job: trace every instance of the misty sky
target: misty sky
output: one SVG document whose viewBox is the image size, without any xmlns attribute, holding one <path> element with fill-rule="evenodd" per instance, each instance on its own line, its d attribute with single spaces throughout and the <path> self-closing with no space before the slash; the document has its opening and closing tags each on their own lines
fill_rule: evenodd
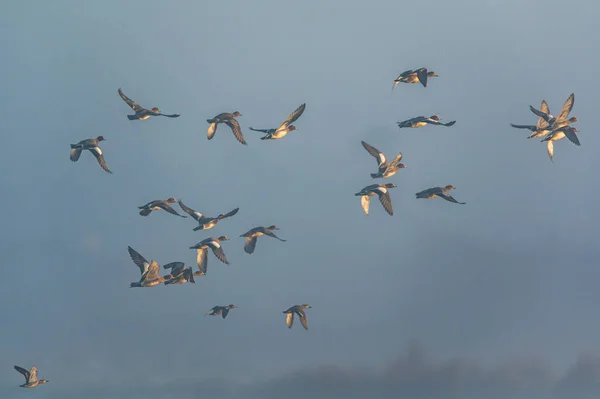
<svg viewBox="0 0 600 399">
<path fill-rule="evenodd" d="M 0 14 L 2 139 L 1 174 L 3 225 L 0 241 L 4 279 L 0 280 L 0 398 L 195 398 L 368 397 L 451 397 L 586 397 L 600 394 L 599 300 L 597 155 L 598 69 L 597 18 L 600 8 L 593 0 L 572 1 L 569 9 L 556 0 L 431 0 L 427 2 L 369 1 L 113 1 L 55 1 L 6 1 Z M 127 245 L 161 264 L 179 260 L 196 267 L 192 245 L 208 236 L 230 236 L 223 246 L 231 265 L 224 265 L 209 253 L 208 274 L 193 284 L 130 290 L 140 273 L 127 254 Z M 525 139 L 529 132 L 510 128 L 509 123 L 534 124 L 537 119 L 527 108 L 546 99 L 555 114 L 573 91 L 581 148 L 563 139 L 555 144 L 555 163 L 549 161 L 544 142 Z M 181 198 L 190 207 L 212 216 L 239 207 L 239 213 L 206 232 L 193 232 L 194 221 L 159 212 L 141 218 L 136 206 L 167 197 Z M 401 150 L 407 167 L 386 181 L 370 179 L 377 162 L 359 145 L 362 139 L 392 157 Z M 374 199 L 367 217 L 353 193 L 372 183 L 392 182 L 393 218 Z M 87 151 L 76 164 L 69 161 L 69 144 L 102 134 L 107 139 L 101 146 L 113 175 L 106 174 Z M 247 127 L 274 128 L 302 103 L 307 103 L 305 114 L 294 124 L 300 129 L 280 140 L 263 141 Z M 248 146 L 239 145 L 228 128 L 221 125 L 212 141 L 206 139 L 207 118 L 236 109 Z M 181 117 L 128 121 L 131 110 L 116 94 L 119 87 L 134 101 Z M 276 224 L 285 242 L 260 237 L 254 255 L 245 254 L 241 235 L 252 227 Z M 401 84 L 389 92 L 398 73 L 423 66 L 439 74 L 427 86 Z M 416 191 L 453 183 L 459 206 L 442 200 L 415 200 Z M 453 126 L 398 130 L 395 122 L 434 113 Z M 309 332 L 296 325 L 288 331 L 282 311 L 297 303 L 308 303 Z M 32 390 L 20 389 L 23 379 L 12 365 L 35 366 L 50 383 Z M 202 317 L 209 307 L 236 303 L 227 319 Z M 447 378 L 467 381 L 448 395 Z M 417 341 L 430 360 L 412 356 Z M 589 384 L 577 391 L 579 374 Z"/>
</svg>

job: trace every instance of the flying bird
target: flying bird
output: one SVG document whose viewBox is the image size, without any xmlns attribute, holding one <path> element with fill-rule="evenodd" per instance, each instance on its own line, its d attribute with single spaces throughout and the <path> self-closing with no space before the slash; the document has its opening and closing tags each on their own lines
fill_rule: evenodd
<svg viewBox="0 0 600 399">
<path fill-rule="evenodd" d="M 80 141 L 76 144 L 70 144 L 71 149 L 70 154 L 70 160 L 74 162 L 78 161 L 83 150 L 89 150 L 95 157 L 99 165 L 108 173 L 112 174 L 107 165 L 102 151 L 99 146 L 99 142 L 107 140 L 103 136 L 99 136 L 96 138 L 92 138 Z"/>
<path fill-rule="evenodd" d="M 220 220 L 236 215 L 240 208 L 236 208 L 225 214 L 220 214 L 216 217 L 208 217 L 199 212 L 192 209 L 187 206 L 180 200 L 178 202 L 182 210 L 194 218 L 200 225 L 193 229 L 194 231 L 203 230 L 207 230 L 213 228 Z"/>
<path fill-rule="evenodd" d="M 207 134 L 208 140 L 211 140 L 214 136 L 216 132 L 218 124 L 223 123 L 227 125 L 232 131 L 236 139 L 242 144 L 247 145 L 242 133 L 239 123 L 235 118 L 243 115 L 240 112 L 236 111 L 232 113 L 222 113 L 218 115 L 211 119 L 207 119 L 209 126 Z"/>
<path fill-rule="evenodd" d="M 548 112 L 544 112 L 536 109 L 530 105 L 530 110 L 535 114 L 544 120 L 551 126 L 558 122 L 561 122 L 566 120 L 573 107 L 574 103 L 574 93 L 572 93 L 565 102 L 561 110 L 560 114 L 556 117 L 552 115 Z"/>
<path fill-rule="evenodd" d="M 149 262 L 138 252 L 128 245 L 128 251 L 132 261 L 140 268 L 141 277 L 139 281 L 130 283 L 130 288 L 137 287 L 153 287 L 165 281 L 165 277 L 159 276 L 160 266 L 157 262 L 153 260 Z"/>
<path fill-rule="evenodd" d="M 433 198 L 437 197 L 445 199 L 447 201 L 459 204 L 467 204 L 464 202 L 459 202 L 450 195 L 448 191 L 456 189 L 453 185 L 448 185 L 444 187 L 435 187 L 424 190 L 416 194 L 416 198 Z"/>
<path fill-rule="evenodd" d="M 166 200 L 155 200 L 148 203 L 142 206 L 139 206 L 138 209 L 141 209 L 139 213 L 142 216 L 148 216 L 152 211 L 163 210 L 169 213 L 183 218 L 187 218 L 188 217 L 180 214 L 172 208 L 169 204 L 177 202 L 176 199 L 171 197 Z"/>
<path fill-rule="evenodd" d="M 15 364 L 14 369 L 20 373 L 25 377 L 25 384 L 20 385 L 20 387 L 25 388 L 33 388 L 38 386 L 38 385 L 46 383 L 50 381 L 46 379 L 37 379 L 37 369 L 34 365 L 30 370 L 28 370 Z"/>
<path fill-rule="evenodd" d="M 398 128 L 404 128 L 408 127 L 413 128 L 419 128 L 424 126 L 428 124 L 443 126 L 449 127 L 454 125 L 457 121 L 452 121 L 445 123 L 440 122 L 439 123 L 440 119 L 438 115 L 433 115 L 430 117 L 420 116 L 413 118 L 401 122 L 397 122 Z"/>
<path fill-rule="evenodd" d="M 564 126 L 550 132 L 548 135 L 541 140 L 542 142 L 547 141 L 547 151 L 551 161 L 553 162 L 554 146 L 553 142 L 560 140 L 566 137 L 573 143 L 578 146 L 580 146 L 579 140 L 576 134 L 579 130 L 576 128 L 569 126 Z"/>
<path fill-rule="evenodd" d="M 274 225 L 267 227 L 261 227 L 263 226 L 253 228 L 239 237 L 246 237 L 244 247 L 245 253 L 252 254 L 255 248 L 258 237 L 264 235 L 272 237 L 277 239 L 280 241 L 285 242 L 287 241 L 276 236 L 273 232 L 275 230 L 279 230 L 279 228 Z"/>
<path fill-rule="evenodd" d="M 232 304 L 229 305 L 223 306 L 221 306 L 217 305 L 210 309 L 205 315 L 216 316 L 222 316 L 223 319 L 225 319 L 230 309 L 237 308 L 237 306 Z"/>
<path fill-rule="evenodd" d="M 135 111 L 135 115 L 127 115 L 128 120 L 145 120 L 153 116 L 163 116 L 173 118 L 179 117 L 179 114 L 164 114 L 160 112 L 159 108 L 154 107 L 150 110 L 146 109 L 142 107 L 134 101 L 129 98 L 122 92 L 121 88 L 119 88 L 118 93 L 123 100 Z"/>
<path fill-rule="evenodd" d="M 427 81 L 428 77 L 437 77 L 438 75 L 432 71 L 428 71 L 425 67 L 414 70 L 408 70 L 403 72 L 394 80 L 394 84 L 392 90 L 400 83 L 415 83 L 419 82 L 425 87 L 427 87 Z"/>
<path fill-rule="evenodd" d="M 397 186 L 391 182 L 386 184 L 375 184 L 367 186 L 357 193 L 355 193 L 355 196 L 361 196 L 361 204 L 364 211 L 367 216 L 369 212 L 370 198 L 371 196 L 378 195 L 380 201 L 383 207 L 390 216 L 393 215 L 393 211 L 391 199 L 388 188 L 394 188 Z"/>
<path fill-rule="evenodd" d="M 190 267 L 185 267 L 185 264 L 182 262 L 172 262 L 162 266 L 165 269 L 169 269 L 171 270 L 168 276 L 164 276 L 164 285 L 177 284 L 183 284 L 187 282 L 191 283 L 195 283 L 193 269 Z"/>
<path fill-rule="evenodd" d="M 295 305 L 282 312 L 286 315 L 286 323 L 289 329 L 292 327 L 294 320 L 294 315 L 298 316 L 302 325 L 304 329 L 308 330 L 308 326 L 306 314 L 304 310 L 312 307 L 306 303 L 301 305 Z"/>
<path fill-rule="evenodd" d="M 374 147 L 363 141 L 361 141 L 362 146 L 377 160 L 379 169 L 377 173 L 372 173 L 370 174 L 372 178 L 388 178 L 396 174 L 399 169 L 407 167 L 401 162 L 403 156 L 402 153 L 398 153 L 394 159 L 389 163 L 383 153 Z"/>
<path fill-rule="evenodd" d="M 207 270 L 207 253 L 208 249 L 211 249 L 215 257 L 225 264 L 229 264 L 229 263 L 223 250 L 220 243 L 222 241 L 229 240 L 229 238 L 225 236 L 222 236 L 218 238 L 213 238 L 211 237 L 203 240 L 198 243 L 189 249 L 197 249 L 197 264 L 199 268 L 202 273 L 206 274 Z"/>
<path fill-rule="evenodd" d="M 301 105 L 289 115 L 287 119 L 276 129 L 255 129 L 251 127 L 248 129 L 255 131 L 261 132 L 267 134 L 261 138 L 261 140 L 272 139 L 279 139 L 287 135 L 290 131 L 299 130 L 292 123 L 296 121 L 303 113 L 305 109 L 306 104 L 304 103 Z"/>
</svg>

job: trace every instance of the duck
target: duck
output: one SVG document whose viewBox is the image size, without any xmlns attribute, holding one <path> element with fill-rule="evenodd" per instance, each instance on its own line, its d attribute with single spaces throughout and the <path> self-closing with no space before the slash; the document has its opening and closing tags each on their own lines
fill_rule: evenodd
<svg viewBox="0 0 600 399">
<path fill-rule="evenodd" d="M 308 326 L 306 314 L 303 309 L 313 308 L 307 304 L 300 305 L 295 305 L 282 312 L 286 315 L 286 322 L 287 326 L 291 329 L 294 321 L 294 314 L 298 315 L 301 323 L 305 330 L 308 330 Z"/>
<path fill-rule="evenodd" d="M 220 220 L 236 215 L 240 208 L 236 208 L 224 214 L 220 214 L 216 217 L 208 217 L 199 212 L 192 209 L 185 205 L 180 199 L 178 202 L 182 210 L 194 218 L 200 225 L 193 229 L 194 231 L 203 230 L 207 230 L 213 228 Z"/>
<path fill-rule="evenodd" d="M 396 174 L 399 169 L 406 168 L 405 164 L 401 163 L 402 157 L 403 157 L 402 153 L 398 153 L 392 161 L 393 162 L 388 163 L 386 158 L 384 154 L 380 151 L 374 147 L 363 141 L 361 141 L 362 146 L 366 149 L 368 153 L 375 157 L 378 163 L 378 167 L 379 169 L 377 173 L 372 173 L 369 175 L 373 178 L 388 178 Z"/>
<path fill-rule="evenodd" d="M 428 124 L 444 126 L 449 127 L 454 125 L 457 121 L 451 121 L 447 123 L 443 123 L 439 122 L 440 119 L 438 115 L 433 115 L 430 117 L 420 116 L 406 120 L 401 122 L 397 122 L 398 127 L 401 128 L 409 127 L 412 128 L 419 128 L 424 126 Z"/>
<path fill-rule="evenodd" d="M 134 101 L 127 97 L 119 87 L 118 93 L 123 100 L 135 111 L 135 115 L 127 115 L 128 120 L 144 120 L 148 119 L 152 116 L 163 116 L 171 118 L 176 118 L 180 116 L 180 114 L 164 114 L 160 112 L 159 108 L 155 107 L 150 110 L 146 109 L 142 107 Z"/>
<path fill-rule="evenodd" d="M 207 251 L 210 247 L 215 257 L 225 264 L 229 264 L 225 254 L 221 246 L 220 242 L 225 241 L 230 239 L 226 236 L 221 236 L 217 238 L 210 237 L 199 242 L 195 245 L 190 247 L 190 249 L 197 249 L 197 264 L 201 272 L 206 274 L 207 270 Z"/>
<path fill-rule="evenodd" d="M 552 115 L 548 112 L 544 112 L 540 110 L 535 109 L 534 107 L 530 105 L 530 109 L 533 113 L 546 121 L 549 126 L 553 125 L 557 122 L 562 122 L 566 120 L 573 107 L 574 103 L 574 93 L 572 93 L 565 102 L 558 116 L 556 117 Z"/>
<path fill-rule="evenodd" d="M 416 70 L 408 70 L 403 72 L 394 80 L 394 84 L 392 90 L 400 83 L 415 83 L 419 82 L 425 87 L 427 87 L 427 79 L 430 77 L 436 77 L 438 76 L 435 72 L 426 70 L 428 69 L 423 67 Z"/>
<path fill-rule="evenodd" d="M 25 388 L 32 388 L 36 387 L 41 384 L 49 383 L 49 380 L 45 379 L 37 379 L 37 368 L 34 366 L 28 370 L 20 366 L 14 365 L 14 369 L 20 373 L 25 377 L 25 384 L 20 385 L 20 387 Z"/>
<path fill-rule="evenodd" d="M 569 126 L 563 126 L 552 131 L 545 137 L 540 141 L 542 142 L 547 141 L 547 151 L 551 161 L 553 162 L 554 146 L 553 142 L 560 140 L 566 137 L 573 143 L 578 146 L 580 146 L 579 140 L 576 134 L 579 130 L 576 128 Z"/>
<path fill-rule="evenodd" d="M 282 239 L 276 236 L 273 232 L 275 230 L 279 230 L 279 228 L 273 225 L 266 227 L 258 226 L 239 236 L 246 238 L 244 246 L 245 253 L 251 254 L 254 252 L 256 244 L 258 237 L 264 235 L 272 237 L 278 239 L 279 241 L 286 242 L 287 240 Z"/>
<path fill-rule="evenodd" d="M 223 319 L 225 319 L 230 309 L 237 308 L 238 308 L 238 306 L 231 304 L 230 305 L 220 306 L 219 305 L 215 306 L 208 311 L 204 316 L 208 315 L 213 316 L 222 316 Z"/>
<path fill-rule="evenodd" d="M 543 117 L 539 117 L 538 121 L 536 125 L 525 125 L 509 124 L 514 128 L 523 129 L 527 129 L 532 132 L 527 138 L 527 139 L 543 137 L 545 136 L 553 130 L 565 126 L 567 126 L 578 121 L 578 117 L 572 117 L 568 119 L 562 120 L 555 120 L 553 124 L 549 125 Z M 547 102 L 543 100 L 540 108 L 541 112 L 546 114 L 550 114 L 550 111 Z"/>
<path fill-rule="evenodd" d="M 448 185 L 444 187 L 435 187 L 424 190 L 416 194 L 416 198 L 432 198 L 439 197 L 451 202 L 459 204 L 467 204 L 464 202 L 459 202 L 450 195 L 448 191 L 456 189 L 453 185 Z"/>
<path fill-rule="evenodd" d="M 211 140 L 214 136 L 216 132 L 218 124 L 225 123 L 232 131 L 236 139 L 242 144 L 247 145 L 247 143 L 244 138 L 239 123 L 235 118 L 243 115 L 238 111 L 231 113 L 221 113 L 211 119 L 206 119 L 209 124 L 207 135 L 208 140 Z"/>
<path fill-rule="evenodd" d="M 159 275 L 160 265 L 154 260 L 149 262 L 138 252 L 128 245 L 128 251 L 132 260 L 139 268 L 141 273 L 141 277 L 139 281 L 130 283 L 130 288 L 139 287 L 153 287 L 162 283 L 165 281 L 165 277 L 171 278 L 170 274 L 164 277 Z"/>
<path fill-rule="evenodd" d="M 79 159 L 81 154 L 83 150 L 89 150 L 95 157 L 98 163 L 107 173 L 112 174 L 113 172 L 109 169 L 107 165 L 102 151 L 99 146 L 99 142 L 107 140 L 102 136 L 98 136 L 95 138 L 91 138 L 80 141 L 76 144 L 70 144 L 71 149 L 70 154 L 70 160 L 76 163 Z"/>
<path fill-rule="evenodd" d="M 177 200 L 171 197 L 166 200 L 155 200 L 148 203 L 144 205 L 138 207 L 138 209 L 141 209 L 139 213 L 141 216 L 147 216 L 153 211 L 160 210 L 164 210 L 169 213 L 183 218 L 187 218 L 187 216 L 182 215 L 173 209 L 169 204 L 177 202 Z"/>
<path fill-rule="evenodd" d="M 287 135 L 290 131 L 299 130 L 292 123 L 296 121 L 304 112 L 306 105 L 307 104 L 303 103 L 295 110 L 291 113 L 285 121 L 281 123 L 279 127 L 275 129 L 256 129 L 249 127 L 250 130 L 261 132 L 267 134 L 261 138 L 261 140 L 274 139 L 280 139 Z"/>
<path fill-rule="evenodd" d="M 169 269 L 171 270 L 168 276 L 164 276 L 164 285 L 177 284 L 183 284 L 187 282 L 191 283 L 195 283 L 193 269 L 190 267 L 185 267 L 185 264 L 182 262 L 172 262 L 162 266 L 165 269 Z"/>
<path fill-rule="evenodd" d="M 386 184 L 375 184 L 367 186 L 357 193 L 355 193 L 355 196 L 361 196 L 361 204 L 364 211 L 367 216 L 369 212 L 370 197 L 377 194 L 382 205 L 386 212 L 391 216 L 393 215 L 393 211 L 391 199 L 388 188 L 394 188 L 397 186 L 391 182 Z"/>
</svg>

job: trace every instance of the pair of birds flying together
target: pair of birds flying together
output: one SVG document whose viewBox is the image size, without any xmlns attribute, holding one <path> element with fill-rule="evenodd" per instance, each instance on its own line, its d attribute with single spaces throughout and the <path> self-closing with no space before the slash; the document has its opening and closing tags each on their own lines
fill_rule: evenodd
<svg viewBox="0 0 600 399">
<path fill-rule="evenodd" d="M 145 257 L 128 245 L 128 251 L 131 258 L 134 263 L 140 270 L 141 276 L 139 281 L 130 283 L 130 288 L 139 287 L 153 287 L 162 283 L 165 285 L 176 284 L 183 284 L 187 282 L 195 283 L 194 276 L 203 276 L 204 272 L 193 272 L 192 267 L 186 267 L 183 262 L 172 262 L 164 265 L 163 268 L 170 271 L 169 275 L 159 276 L 160 266 L 155 260 L 149 262 Z"/>
<path fill-rule="evenodd" d="M 526 129 L 532 132 L 527 138 L 538 138 L 543 137 L 541 142 L 547 142 L 547 150 L 550 160 L 553 161 L 554 151 L 554 142 L 566 138 L 570 140 L 574 145 L 580 146 L 580 142 L 576 133 L 580 130 L 569 125 L 578 121 L 577 117 L 568 117 L 574 105 L 574 93 L 572 93 L 565 102 L 558 116 L 553 116 L 550 112 L 547 102 L 544 99 L 539 110 L 530 105 L 530 111 L 539 117 L 538 122 L 534 125 L 525 125 L 511 124 L 512 127 L 520 129 Z"/>
<path fill-rule="evenodd" d="M 306 314 L 304 310 L 305 309 L 311 308 L 311 306 L 307 304 L 303 304 L 299 305 L 295 305 L 282 312 L 286 315 L 286 324 L 290 329 L 293 325 L 295 316 L 299 316 L 298 317 L 303 327 L 308 331 L 308 324 Z M 228 314 L 230 309 L 237 308 L 236 305 L 231 304 L 224 306 L 217 305 L 210 309 L 205 315 L 214 316 L 221 316 L 224 320 Z"/>
<path fill-rule="evenodd" d="M 241 130 L 239 123 L 235 118 L 243 115 L 238 111 L 231 113 L 221 113 L 212 118 L 206 120 L 209 124 L 207 135 L 208 140 L 211 140 L 215 135 L 218 125 L 222 123 L 228 126 L 232 131 L 236 139 L 242 144 L 247 145 Z M 251 127 L 248 129 L 255 131 L 265 133 L 265 136 L 261 137 L 261 140 L 273 139 L 280 139 L 287 135 L 290 132 L 298 128 L 293 124 L 304 112 L 306 105 L 307 104 L 303 103 L 289 115 L 287 119 L 276 128 L 266 129 L 255 129 Z"/>
</svg>

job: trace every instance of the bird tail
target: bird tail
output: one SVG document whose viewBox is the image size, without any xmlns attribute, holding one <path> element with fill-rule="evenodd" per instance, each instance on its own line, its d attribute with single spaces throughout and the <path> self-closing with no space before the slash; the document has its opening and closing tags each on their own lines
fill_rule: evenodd
<svg viewBox="0 0 600 399">
<path fill-rule="evenodd" d="M 134 115 L 127 115 L 127 118 L 130 120 L 135 120 L 138 118 Z"/>
<path fill-rule="evenodd" d="M 142 216 L 148 216 L 151 212 L 151 210 L 149 209 L 143 209 L 138 213 Z"/>
</svg>

